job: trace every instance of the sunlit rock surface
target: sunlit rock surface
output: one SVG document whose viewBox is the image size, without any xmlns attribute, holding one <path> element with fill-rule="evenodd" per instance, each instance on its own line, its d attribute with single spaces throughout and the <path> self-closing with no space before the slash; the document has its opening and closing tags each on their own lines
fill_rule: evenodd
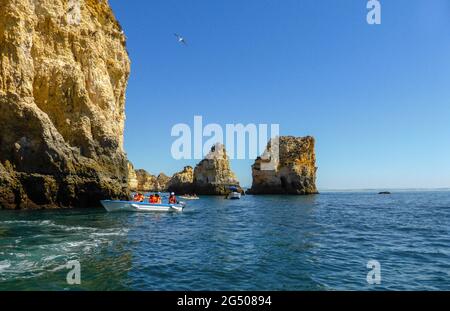
<svg viewBox="0 0 450 311">
<path fill-rule="evenodd" d="M 138 178 L 136 172 L 132 163 L 130 162 L 128 162 L 128 186 L 130 191 L 137 191 L 139 182 L 138 183 Z"/>
<path fill-rule="evenodd" d="M 273 165 L 271 165 L 268 157 L 258 157 L 252 167 L 252 178 L 253 176 L 252 187 L 246 192 L 250 194 L 295 194 L 302 195 L 318 193 L 316 186 L 316 171 L 315 142 L 314 138 L 309 136 L 305 137 L 281 136 L 279 140 L 278 148 L 279 152 L 279 159 L 275 159 Z M 269 142 L 265 154 L 271 154 L 272 142 Z"/>
<path fill-rule="evenodd" d="M 223 195 L 229 193 L 230 186 L 234 186 L 240 188 L 238 179 L 230 167 L 230 162 L 226 152 L 225 147 L 221 144 L 216 144 L 205 158 L 195 167 L 194 174 L 194 181 L 195 191 L 197 194 L 214 195 Z"/>
<path fill-rule="evenodd" d="M 174 174 L 170 180 L 168 186 L 168 191 L 170 192 L 174 192 L 178 194 L 194 193 L 194 186 L 193 182 L 194 178 L 194 171 L 192 167 L 190 166 L 185 166 L 182 171 L 179 172 Z"/>
<path fill-rule="evenodd" d="M 163 173 L 161 173 L 157 176 L 152 175 L 146 171 L 142 169 L 137 169 L 135 173 L 137 180 L 137 184 L 135 188 L 130 186 L 130 190 L 142 192 L 148 192 L 152 191 L 157 192 L 163 192 L 167 191 L 169 182 L 170 182 L 170 178 Z"/>
<path fill-rule="evenodd" d="M 128 174 L 127 161 L 123 148 L 125 90 L 130 70 L 130 63 L 125 45 L 125 37 L 107 2 L 102 0 L 0 0 L 0 208 L 84 207 L 98 205 L 101 198 L 125 198 L 128 192 L 127 185 Z"/>
</svg>

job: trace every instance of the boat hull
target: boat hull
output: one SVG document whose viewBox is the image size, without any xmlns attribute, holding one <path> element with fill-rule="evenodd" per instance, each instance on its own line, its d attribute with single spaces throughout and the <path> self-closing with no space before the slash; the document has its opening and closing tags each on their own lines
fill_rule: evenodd
<svg viewBox="0 0 450 311">
<path fill-rule="evenodd" d="M 237 200 L 241 198 L 241 194 L 237 192 L 233 192 L 229 194 L 227 198 L 231 200 Z"/>
<path fill-rule="evenodd" d="M 104 208 L 109 212 L 179 212 L 183 211 L 185 206 L 183 203 L 177 204 L 155 204 L 143 202 L 123 201 L 118 201 L 104 200 L 100 202 Z"/>
</svg>

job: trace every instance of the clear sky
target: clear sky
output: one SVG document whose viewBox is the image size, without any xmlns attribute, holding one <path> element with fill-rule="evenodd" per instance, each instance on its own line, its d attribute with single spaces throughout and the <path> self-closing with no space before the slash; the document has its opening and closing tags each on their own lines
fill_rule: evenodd
<svg viewBox="0 0 450 311">
<path fill-rule="evenodd" d="M 446 0 L 382 0 L 382 25 L 366 24 L 366 0 L 182 0 L 109 0 L 128 38 L 127 46 L 132 62 L 132 70 L 127 92 L 125 146 L 129 158 L 137 168 L 143 168 L 154 174 L 162 171 L 170 175 L 188 165 L 194 165 L 199 161 L 174 160 L 171 156 L 171 127 L 177 123 L 193 124 L 193 115 L 202 115 L 205 123 L 280 123 L 280 135 L 315 136 L 319 189 L 394 188 L 450 187 L 450 2 Z M 244 187 L 251 184 L 251 160 L 232 160 L 232 167 Z M 186 47 L 177 43 L 174 33 L 181 33 L 189 43 Z"/>
</svg>

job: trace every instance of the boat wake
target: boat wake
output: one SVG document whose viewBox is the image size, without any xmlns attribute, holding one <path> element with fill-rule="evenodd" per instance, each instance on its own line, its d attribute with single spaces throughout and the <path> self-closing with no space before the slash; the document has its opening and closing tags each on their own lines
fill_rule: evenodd
<svg viewBox="0 0 450 311">
<path fill-rule="evenodd" d="M 52 220 L 8 220 L 0 222 L 0 259 L 0 281 L 35 278 L 50 272 L 56 272 L 64 269 L 67 262 L 71 260 L 81 260 L 83 256 L 96 255 L 106 248 L 111 247 L 118 238 L 125 237 L 128 233 L 128 229 L 119 227 L 105 228 L 98 228 L 85 226 L 61 224 Z"/>
</svg>

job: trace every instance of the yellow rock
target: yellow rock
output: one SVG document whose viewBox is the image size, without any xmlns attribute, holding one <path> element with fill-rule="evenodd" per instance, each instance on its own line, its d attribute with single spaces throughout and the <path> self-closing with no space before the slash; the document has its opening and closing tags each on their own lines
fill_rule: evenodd
<svg viewBox="0 0 450 311">
<path fill-rule="evenodd" d="M 261 158 L 257 158 L 252 168 L 252 175 L 253 179 L 252 186 L 248 191 L 249 194 L 297 194 L 302 195 L 318 193 L 316 186 L 316 171 L 315 142 L 314 138 L 310 136 L 304 137 L 280 136 L 278 146 L 278 159 L 274 160 L 272 170 L 269 165 L 261 166 L 267 161 Z M 265 153 L 269 154 L 273 153 L 271 143 L 269 141 Z"/>
<path fill-rule="evenodd" d="M 0 0 L 0 164 L 8 161 L 13 169 L 9 172 L 1 170 L 0 186 L 8 187 L 14 195 L 0 195 L 0 207 L 19 208 L 70 206 L 94 206 L 103 198 L 124 198 L 127 194 L 127 162 L 123 147 L 125 93 L 130 69 L 130 63 L 125 45 L 125 37 L 107 2 L 96 0 Z M 15 180 L 14 187 L 7 185 L 6 180 Z"/>
</svg>

